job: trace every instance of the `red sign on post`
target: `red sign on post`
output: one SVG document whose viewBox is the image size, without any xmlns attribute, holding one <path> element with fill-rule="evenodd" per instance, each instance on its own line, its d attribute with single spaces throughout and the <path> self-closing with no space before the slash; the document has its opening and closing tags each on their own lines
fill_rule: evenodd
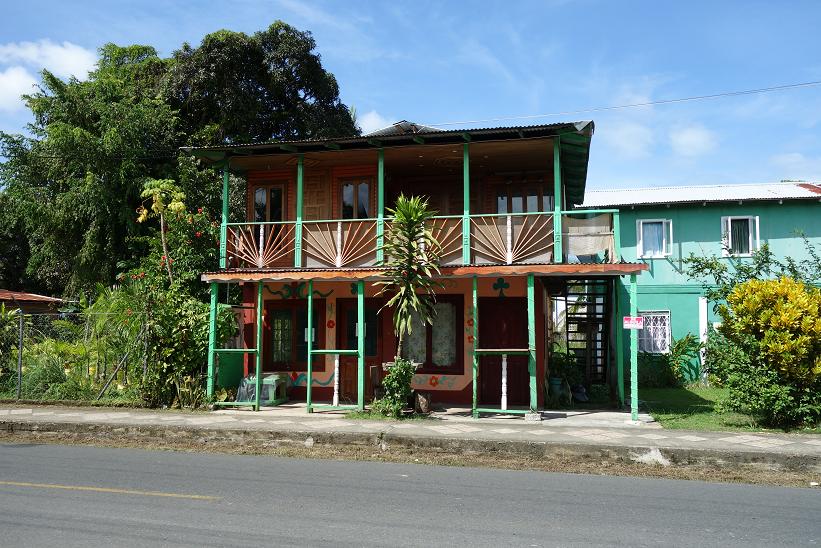
<svg viewBox="0 0 821 548">
<path fill-rule="evenodd" d="M 630 316 L 623 316 L 623 328 L 626 329 L 640 330 L 643 329 L 643 317 L 639 316 L 634 317 Z"/>
</svg>

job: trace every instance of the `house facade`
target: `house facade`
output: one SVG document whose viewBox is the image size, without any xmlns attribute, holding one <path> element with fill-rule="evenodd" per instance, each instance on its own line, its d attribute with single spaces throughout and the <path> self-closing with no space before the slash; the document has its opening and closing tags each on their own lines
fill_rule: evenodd
<svg viewBox="0 0 821 548">
<path fill-rule="evenodd" d="M 798 261 L 808 258 L 804 235 L 812 246 L 821 246 L 821 184 L 783 182 L 779 183 L 588 191 L 582 206 L 592 208 L 618 208 L 620 212 L 622 254 L 625 261 L 643 263 L 649 268 L 637 281 L 638 314 L 644 317 L 644 329 L 639 332 L 639 352 L 666 353 L 672 339 L 679 339 L 691 333 L 705 342 L 708 326 L 718 321 L 713 306 L 704 296 L 701 281 L 688 278 L 684 261 L 689 255 L 718 257 L 732 268 L 740 262 L 749 261 L 750 254 L 766 243 L 779 260 L 790 257 Z M 699 379 L 700 369 L 696 362 L 687 373 L 690 380 Z M 621 293 L 622 306 L 626 306 L 626 293 Z"/>
<path fill-rule="evenodd" d="M 374 283 L 381 279 L 382 241 L 391 221 L 388 210 L 400 194 L 425 196 L 437 214 L 430 227 L 439 246 L 442 289 L 438 290 L 434 325 L 418 325 L 405 344 L 406 357 L 421 364 L 412 387 L 432 393 L 433 402 L 470 406 L 475 417 L 484 412 L 534 413 L 544 405 L 546 371 L 558 336 L 584 370 L 587 383 L 608 383 L 621 401 L 624 364 L 620 353 L 611 351 L 617 341 L 616 280 L 625 275 L 635 279 L 648 265 L 621 261 L 618 211 L 603 209 L 579 211 L 571 208 L 584 200 L 589 152 L 594 126 L 592 122 L 448 131 L 402 122 L 362 137 L 193 148 L 188 151 L 223 172 L 223 202 L 219 269 L 201 276 L 212 288 L 208 394 L 241 376 L 254 378 L 257 400 L 247 403 L 257 408 L 264 378 L 286 384 L 290 400 L 305 400 L 309 412 L 323 408 L 364 408 L 381 380 L 382 364 L 395 358 L 396 344 L 389 310 L 381 311 L 385 300 Z M 215 348 L 214 321 L 226 283 L 242 287 L 243 307 L 236 308 L 242 339 L 232 348 Z M 246 218 L 228 219 L 229 174 L 240 174 L 247 182 Z M 577 304 L 558 335 L 555 323 L 558 308 L 566 309 L 568 300 Z M 239 364 L 241 373 L 227 373 L 230 364 Z"/>
</svg>

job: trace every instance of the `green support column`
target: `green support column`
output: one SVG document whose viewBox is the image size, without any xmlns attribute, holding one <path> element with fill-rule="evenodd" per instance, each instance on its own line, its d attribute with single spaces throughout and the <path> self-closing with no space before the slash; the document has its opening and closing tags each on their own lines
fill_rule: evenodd
<svg viewBox="0 0 821 548">
<path fill-rule="evenodd" d="M 263 282 L 258 282 L 257 308 L 256 321 L 256 350 L 255 357 L 256 367 L 255 373 L 256 377 L 255 398 L 255 402 L 254 409 L 259 412 L 260 406 L 262 383 L 262 364 L 263 344 L 262 340 L 263 318 Z"/>
<path fill-rule="evenodd" d="M 313 359 L 312 355 L 313 345 L 313 308 L 312 304 L 313 296 L 313 280 L 309 280 L 308 284 L 307 301 L 307 323 L 309 327 L 307 331 L 307 354 L 306 399 L 306 407 L 308 413 L 312 413 L 312 395 Z"/>
<path fill-rule="evenodd" d="M 537 379 L 536 364 L 536 335 L 535 312 L 535 279 L 533 274 L 528 274 L 527 281 L 527 309 L 528 331 L 528 352 L 529 389 L 530 413 L 538 413 Z"/>
<path fill-rule="evenodd" d="M 471 238 L 470 221 L 470 172 L 469 143 L 464 143 L 463 146 L 463 234 L 463 264 L 468 265 L 471 261 L 470 242 Z"/>
<path fill-rule="evenodd" d="M 620 302 L 622 282 L 620 277 L 614 278 L 614 289 L 613 293 L 614 303 L 614 320 L 613 324 L 615 331 L 616 362 L 617 368 L 618 398 L 619 406 L 623 407 L 625 402 L 624 385 L 624 357 L 622 317 L 620 307 Z"/>
<path fill-rule="evenodd" d="M 378 152 L 377 197 L 377 245 L 376 260 L 378 264 L 383 262 L 384 254 L 382 247 L 384 243 L 384 150 L 380 148 Z"/>
<path fill-rule="evenodd" d="M 302 154 L 298 154 L 297 173 L 296 208 L 295 237 L 294 244 L 294 265 L 297 269 L 302 267 L 302 245 L 303 201 L 304 164 L 304 158 Z"/>
<path fill-rule="evenodd" d="M 222 210 L 221 218 L 219 247 L 220 245 L 219 264 L 220 268 L 223 269 L 227 267 L 227 229 L 229 206 L 229 166 L 227 161 L 223 168 Z"/>
<path fill-rule="evenodd" d="M 630 356 L 631 378 L 631 418 L 634 422 L 638 420 L 638 375 L 637 371 L 638 349 L 638 331 L 635 329 L 630 329 Z M 630 315 L 634 317 L 638 315 L 637 306 L 637 293 L 636 274 L 630 274 Z"/>
<path fill-rule="evenodd" d="M 218 293 L 218 284 L 213 282 L 210 285 L 210 300 L 209 323 L 208 353 L 207 360 L 207 396 L 210 400 L 214 393 L 215 373 L 215 356 L 216 334 L 216 324 Z"/>
<path fill-rule="evenodd" d="M 479 344 L 478 333 L 478 279 L 475 275 L 472 280 L 472 294 L 473 326 L 473 344 L 471 348 L 472 378 L 472 414 L 474 418 L 480 417 L 477 410 L 478 406 L 478 393 L 477 389 L 478 375 L 478 357 L 475 351 Z"/>
<path fill-rule="evenodd" d="M 617 210 L 613 215 L 613 222 L 614 244 L 614 257 L 610 259 L 612 263 L 617 263 L 621 261 L 621 245 L 620 222 L 620 214 Z"/>
<path fill-rule="evenodd" d="M 365 288 L 364 281 L 360 280 L 357 284 L 357 360 L 358 382 L 358 398 L 357 403 L 359 411 L 364 411 L 365 393 L 365 302 L 364 298 L 365 294 Z"/>
<path fill-rule="evenodd" d="M 561 214 L 563 202 L 561 162 L 561 142 L 559 136 L 553 139 L 553 162 L 554 184 L 554 246 L 553 263 L 563 263 L 562 236 L 562 223 Z"/>
</svg>

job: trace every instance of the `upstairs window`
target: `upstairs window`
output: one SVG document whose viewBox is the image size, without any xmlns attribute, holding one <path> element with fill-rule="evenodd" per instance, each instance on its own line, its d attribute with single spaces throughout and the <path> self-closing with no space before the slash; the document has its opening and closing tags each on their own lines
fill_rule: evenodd
<svg viewBox="0 0 821 548">
<path fill-rule="evenodd" d="M 737 217 L 733 216 L 722 217 L 722 234 L 723 256 L 747 256 L 751 255 L 753 251 L 759 249 L 759 218 L 750 216 Z"/>
<path fill-rule="evenodd" d="M 661 219 L 652 219 L 650 220 L 641 220 L 637 221 L 637 235 L 638 239 L 637 254 L 639 258 L 662 258 L 672 254 L 672 241 L 673 229 L 671 220 Z"/>
<path fill-rule="evenodd" d="M 341 183 L 341 193 L 342 219 L 363 219 L 370 218 L 370 188 L 371 184 L 370 180 L 348 180 Z"/>
<path fill-rule="evenodd" d="M 551 212 L 554 206 L 553 195 L 545 192 L 541 186 L 524 186 L 512 184 L 508 184 L 499 188 L 496 195 L 496 213 L 503 214 L 509 214 L 540 212 Z"/>
</svg>

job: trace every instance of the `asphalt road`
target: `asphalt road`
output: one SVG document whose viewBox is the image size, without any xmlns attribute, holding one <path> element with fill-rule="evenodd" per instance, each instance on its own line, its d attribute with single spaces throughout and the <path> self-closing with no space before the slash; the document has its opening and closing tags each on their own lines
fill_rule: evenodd
<svg viewBox="0 0 821 548">
<path fill-rule="evenodd" d="M 644 545 L 717 546 L 792 546 L 821 545 L 821 490 L 779 488 L 680 481 L 359 462 L 347 462 L 49 445 L 0 444 L 0 546 L 145 546 L 166 545 L 215 546 L 637 546 Z"/>
</svg>

